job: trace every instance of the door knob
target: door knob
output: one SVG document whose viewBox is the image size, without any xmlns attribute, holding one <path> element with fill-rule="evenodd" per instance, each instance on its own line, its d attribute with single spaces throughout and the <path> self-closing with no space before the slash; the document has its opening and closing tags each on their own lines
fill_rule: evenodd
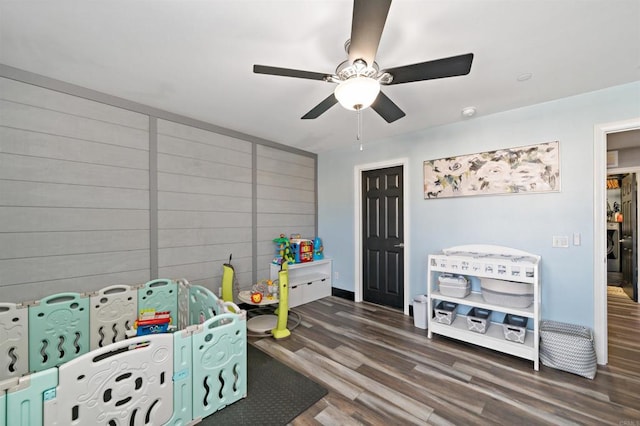
<svg viewBox="0 0 640 426">
<path fill-rule="evenodd" d="M 399 243 L 399 244 L 394 245 L 394 247 L 399 248 L 405 247 L 404 246 L 404 244 L 403 243 Z"/>
</svg>

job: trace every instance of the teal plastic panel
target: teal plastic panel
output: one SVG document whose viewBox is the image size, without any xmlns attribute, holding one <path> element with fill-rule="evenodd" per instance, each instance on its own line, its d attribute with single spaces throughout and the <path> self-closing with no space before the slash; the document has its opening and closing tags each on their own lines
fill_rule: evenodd
<svg viewBox="0 0 640 426">
<path fill-rule="evenodd" d="M 205 417 L 246 396 L 247 389 L 246 315 L 243 310 L 240 314 L 228 313 L 222 314 L 206 321 L 192 337 L 193 345 L 193 418 Z"/>
<path fill-rule="evenodd" d="M 18 387 L 8 390 L 6 400 L 7 426 L 39 426 L 44 425 L 43 408 L 45 400 L 55 394 L 55 388 L 58 382 L 58 368 L 51 368 L 46 370 L 34 373 L 20 378 Z"/>
<path fill-rule="evenodd" d="M 173 375 L 174 403 L 173 407 L 174 411 L 171 419 L 166 425 L 178 426 L 187 425 L 192 421 L 192 396 L 193 392 L 192 387 L 192 382 L 193 378 L 192 371 L 192 337 L 189 332 L 179 331 L 173 334 L 174 338 L 174 371 Z"/>
<path fill-rule="evenodd" d="M 5 391 L 0 391 L 0 426 L 6 426 L 6 395 Z"/>
<path fill-rule="evenodd" d="M 29 371 L 28 366 L 29 355 L 28 336 L 28 308 L 23 306 L 12 303 L 0 303 L 0 381 L 13 377 L 19 377 Z"/>
<path fill-rule="evenodd" d="M 191 286 L 189 289 L 189 325 L 195 325 L 204 323 L 207 320 L 221 313 L 221 310 L 219 300 L 211 291 L 204 287 L 200 286 Z"/>
<path fill-rule="evenodd" d="M 177 324 L 178 318 L 178 287 L 177 283 L 169 279 L 159 279 L 148 282 L 138 290 L 138 311 L 153 309 L 157 312 L 169 311 L 172 319 L 172 324 Z"/>
<path fill-rule="evenodd" d="M 7 426 L 7 397 L 6 393 L 8 389 L 12 388 L 17 386 L 19 382 L 18 378 L 12 378 L 6 380 L 0 381 L 0 426 Z"/>
<path fill-rule="evenodd" d="M 40 371 L 59 365 L 89 351 L 89 299 L 77 293 L 59 293 L 40 300 L 38 304 L 29 306 L 29 370 L 33 372 Z"/>
</svg>

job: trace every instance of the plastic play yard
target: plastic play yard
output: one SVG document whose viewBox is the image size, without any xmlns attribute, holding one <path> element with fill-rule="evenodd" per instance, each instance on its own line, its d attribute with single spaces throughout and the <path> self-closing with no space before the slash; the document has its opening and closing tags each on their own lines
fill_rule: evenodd
<svg viewBox="0 0 640 426">
<path fill-rule="evenodd" d="M 220 301 L 209 289 L 189 284 L 186 280 L 159 279 L 139 286 L 110 286 L 92 294 L 60 293 L 31 303 L 0 303 L 0 426 L 27 425 L 126 425 L 151 424 L 185 425 L 195 423 L 246 396 L 247 382 L 246 312 L 232 303 Z"/>
</svg>

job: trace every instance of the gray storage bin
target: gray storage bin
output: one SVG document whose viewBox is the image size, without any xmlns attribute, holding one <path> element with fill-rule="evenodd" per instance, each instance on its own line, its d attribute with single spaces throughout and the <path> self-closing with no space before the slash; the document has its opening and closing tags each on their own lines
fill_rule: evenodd
<svg viewBox="0 0 640 426">
<path fill-rule="evenodd" d="M 439 323 L 450 325 L 452 324 L 456 317 L 456 310 L 458 305 L 456 303 L 441 301 L 436 306 L 434 309 L 434 316 L 435 320 Z"/>
<path fill-rule="evenodd" d="M 474 307 L 469 312 L 467 315 L 467 325 L 469 330 L 483 334 L 485 334 L 490 324 L 489 318 L 491 315 L 492 311 L 490 310 Z"/>
<path fill-rule="evenodd" d="M 594 345 L 593 333 L 588 327 L 551 321 L 540 321 L 540 360 L 544 365 L 592 379 L 595 377 L 597 369 L 597 360 Z"/>
<path fill-rule="evenodd" d="M 524 343 L 526 336 L 526 329 L 528 318 L 526 317 L 509 314 L 506 314 L 502 325 L 505 339 L 508 340 L 520 343 Z"/>
</svg>

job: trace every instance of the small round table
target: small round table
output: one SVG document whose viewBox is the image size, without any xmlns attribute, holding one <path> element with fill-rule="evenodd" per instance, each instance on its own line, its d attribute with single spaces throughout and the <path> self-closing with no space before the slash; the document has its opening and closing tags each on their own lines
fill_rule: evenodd
<svg viewBox="0 0 640 426">
<path fill-rule="evenodd" d="M 270 335 L 273 329 L 275 329 L 277 325 L 278 316 L 273 314 L 261 314 L 247 320 L 247 330 L 253 333 L 259 334 Z M 239 291 L 238 298 L 244 303 L 261 307 L 278 304 L 279 300 L 275 298 L 271 299 L 263 298 L 260 303 L 256 303 L 251 300 L 251 291 Z"/>
</svg>

